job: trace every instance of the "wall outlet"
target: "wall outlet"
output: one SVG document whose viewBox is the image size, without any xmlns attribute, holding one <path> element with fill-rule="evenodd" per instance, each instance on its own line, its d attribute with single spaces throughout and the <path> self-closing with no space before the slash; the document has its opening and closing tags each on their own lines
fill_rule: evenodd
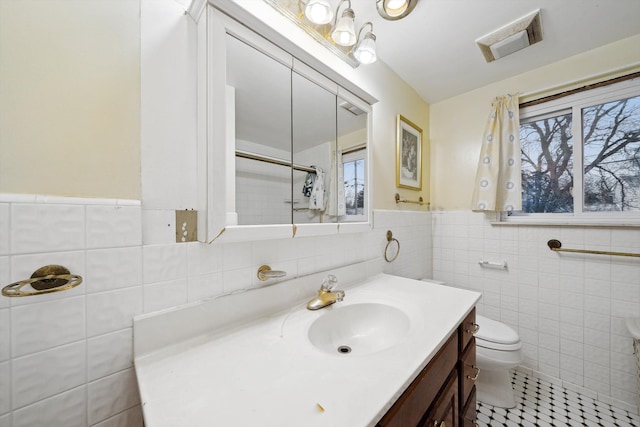
<svg viewBox="0 0 640 427">
<path fill-rule="evenodd" d="M 180 243 L 183 242 L 192 242 L 197 240 L 197 210 L 176 210 L 176 242 Z"/>
</svg>

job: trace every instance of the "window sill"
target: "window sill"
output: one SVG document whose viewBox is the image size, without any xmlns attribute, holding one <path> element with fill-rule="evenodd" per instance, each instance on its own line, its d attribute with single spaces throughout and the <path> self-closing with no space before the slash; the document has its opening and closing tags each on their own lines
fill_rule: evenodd
<svg viewBox="0 0 640 427">
<path fill-rule="evenodd" d="M 578 219 L 527 219 L 523 218 L 513 219 L 512 218 L 506 221 L 493 221 L 489 224 L 493 226 L 536 226 L 559 227 L 600 227 L 623 228 L 640 228 L 640 219 L 605 220 L 605 219 L 590 220 Z"/>
</svg>

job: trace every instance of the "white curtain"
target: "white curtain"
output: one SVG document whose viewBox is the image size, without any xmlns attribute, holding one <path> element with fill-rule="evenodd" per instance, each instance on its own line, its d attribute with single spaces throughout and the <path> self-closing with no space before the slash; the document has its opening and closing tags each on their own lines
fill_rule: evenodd
<svg viewBox="0 0 640 427">
<path fill-rule="evenodd" d="M 471 208 L 475 211 L 504 211 L 521 210 L 521 155 L 519 133 L 519 114 L 518 95 L 509 95 L 495 98 L 492 104 L 492 110 L 485 129 L 478 166 Z"/>
</svg>

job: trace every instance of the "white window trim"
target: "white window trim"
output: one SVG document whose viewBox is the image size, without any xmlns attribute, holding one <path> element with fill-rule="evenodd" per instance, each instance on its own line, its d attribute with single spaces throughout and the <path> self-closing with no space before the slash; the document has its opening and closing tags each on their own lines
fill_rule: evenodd
<svg viewBox="0 0 640 427">
<path fill-rule="evenodd" d="M 572 124 L 572 132 L 574 136 L 574 171 L 580 171 L 580 173 L 574 173 L 574 187 L 581 190 L 574 192 L 574 213 L 529 213 L 508 216 L 506 212 L 499 213 L 492 224 L 500 225 L 583 226 L 640 227 L 640 211 L 630 212 L 618 212 L 614 214 L 607 212 L 583 212 L 582 176 L 583 166 L 582 139 L 582 127 L 581 112 L 583 108 L 627 97 L 640 96 L 640 77 L 630 80 L 574 94 L 555 100 L 520 109 L 520 121 L 546 114 L 559 113 L 565 110 L 572 110 L 573 119 Z M 575 135 L 580 136 L 577 142 Z"/>
<path fill-rule="evenodd" d="M 367 149 L 362 149 L 344 154 L 342 157 L 342 163 L 355 161 L 358 160 L 362 160 L 365 162 L 365 166 L 364 171 L 365 175 L 363 179 L 366 186 L 368 182 L 367 177 Z M 345 221 L 350 222 L 359 222 L 366 221 L 368 209 L 368 204 L 369 202 L 368 197 L 369 193 L 365 187 L 364 199 L 364 210 L 365 214 L 361 215 L 345 215 L 342 217 Z"/>
</svg>

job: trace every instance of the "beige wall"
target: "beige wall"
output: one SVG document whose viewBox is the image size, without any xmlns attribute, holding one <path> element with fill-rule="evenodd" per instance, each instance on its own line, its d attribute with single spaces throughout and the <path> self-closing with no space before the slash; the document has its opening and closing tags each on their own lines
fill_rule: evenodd
<svg viewBox="0 0 640 427">
<path fill-rule="evenodd" d="M 482 135 L 489 112 L 491 101 L 495 96 L 511 93 L 525 94 L 539 91 L 568 82 L 575 82 L 614 69 L 638 63 L 640 59 L 640 36 L 636 36 L 596 49 L 476 90 L 430 105 L 430 131 L 432 163 L 432 209 L 437 210 L 470 210 L 473 184 L 475 177 Z"/>
<path fill-rule="evenodd" d="M 140 199 L 140 0 L 1 0 L 0 5 L 0 193 L 19 193 L 70 196 Z"/>
</svg>

